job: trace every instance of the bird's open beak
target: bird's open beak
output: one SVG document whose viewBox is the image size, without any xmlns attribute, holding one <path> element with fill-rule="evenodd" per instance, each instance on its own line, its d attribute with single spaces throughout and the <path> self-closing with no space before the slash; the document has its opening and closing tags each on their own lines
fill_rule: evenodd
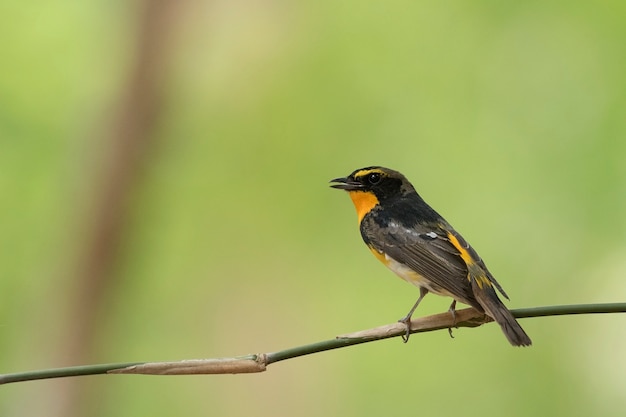
<svg viewBox="0 0 626 417">
<path fill-rule="evenodd" d="M 337 178 L 330 181 L 332 183 L 337 183 L 335 184 L 331 184 L 332 188 L 340 189 L 348 191 L 360 190 L 364 186 L 360 183 L 352 180 L 346 177 L 341 178 Z"/>
</svg>

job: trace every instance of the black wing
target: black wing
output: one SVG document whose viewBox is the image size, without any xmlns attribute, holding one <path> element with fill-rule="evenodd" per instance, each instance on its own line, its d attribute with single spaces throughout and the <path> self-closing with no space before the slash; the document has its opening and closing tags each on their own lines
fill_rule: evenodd
<svg viewBox="0 0 626 417">
<path fill-rule="evenodd" d="M 462 256 L 461 250 L 451 241 L 450 233 L 477 265 L 483 269 L 488 279 L 500 290 L 500 286 L 491 275 L 477 253 L 469 246 L 465 240 L 448 225 L 415 225 L 410 228 L 394 222 L 388 222 L 383 228 L 374 226 L 366 222 L 376 222 L 375 216 L 367 216 L 363 221 L 361 229 L 363 237 L 368 244 L 377 250 L 385 253 L 396 261 L 406 265 L 430 281 L 434 287 L 443 288 L 455 298 L 478 309 L 483 310 L 474 295 L 471 284 L 468 278 L 468 267 Z M 377 230 L 376 234 L 368 233 L 367 230 Z"/>
</svg>

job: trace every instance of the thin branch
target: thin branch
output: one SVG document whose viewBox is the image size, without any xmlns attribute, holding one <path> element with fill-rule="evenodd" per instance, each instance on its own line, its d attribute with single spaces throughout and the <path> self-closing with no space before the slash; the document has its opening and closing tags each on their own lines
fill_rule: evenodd
<svg viewBox="0 0 626 417">
<path fill-rule="evenodd" d="M 0 384 L 63 377 L 103 374 L 140 374 L 163 375 L 220 374 L 256 373 L 265 371 L 267 366 L 273 363 L 301 356 L 403 335 L 406 329 L 402 323 L 393 323 L 388 325 L 339 336 L 333 339 L 264 354 L 253 354 L 245 356 L 228 358 L 187 360 L 172 362 L 122 363 L 80 366 L 0 375 Z M 471 308 L 456 311 L 456 325 L 453 321 L 452 315 L 448 312 L 418 318 L 411 320 L 411 333 L 419 333 L 447 329 L 454 325 L 456 327 L 477 327 L 492 321 L 490 317 Z M 626 303 L 549 306 L 511 310 L 515 318 L 523 318 L 581 314 L 626 313 Z"/>
</svg>

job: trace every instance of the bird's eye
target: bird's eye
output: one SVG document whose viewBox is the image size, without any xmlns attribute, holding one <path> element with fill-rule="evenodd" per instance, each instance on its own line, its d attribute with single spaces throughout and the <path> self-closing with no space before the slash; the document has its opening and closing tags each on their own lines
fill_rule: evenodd
<svg viewBox="0 0 626 417">
<path fill-rule="evenodd" d="M 377 173 L 370 173 L 367 177 L 367 182 L 368 180 L 369 184 L 374 185 L 378 184 L 381 180 L 381 174 Z"/>
</svg>

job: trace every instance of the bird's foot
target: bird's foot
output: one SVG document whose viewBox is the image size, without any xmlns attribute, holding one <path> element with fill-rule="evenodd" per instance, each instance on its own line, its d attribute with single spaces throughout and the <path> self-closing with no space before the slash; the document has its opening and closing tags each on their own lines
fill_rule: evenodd
<svg viewBox="0 0 626 417">
<path fill-rule="evenodd" d="M 456 308 L 456 300 L 454 300 L 450 306 L 449 308 L 449 312 L 451 313 L 453 321 L 452 326 L 448 328 L 448 331 L 451 338 L 454 338 L 452 330 L 452 327 L 458 328 L 458 326 L 456 326 L 457 322 L 456 311 L 455 306 Z"/>
<path fill-rule="evenodd" d="M 404 343 L 407 343 L 409 339 L 411 330 L 411 316 L 407 316 L 397 321 L 400 323 L 402 323 L 406 326 L 406 330 L 404 335 L 402 335 L 402 339 Z"/>
</svg>

